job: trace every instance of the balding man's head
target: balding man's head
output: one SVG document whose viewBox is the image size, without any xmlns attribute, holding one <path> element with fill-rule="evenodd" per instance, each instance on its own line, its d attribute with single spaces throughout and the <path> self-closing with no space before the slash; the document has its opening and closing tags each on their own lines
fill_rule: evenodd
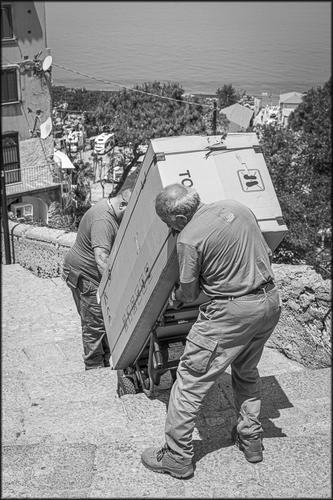
<svg viewBox="0 0 333 500">
<path fill-rule="evenodd" d="M 189 192 L 189 191 L 184 185 L 177 183 L 166 186 L 160 194 L 171 201 L 172 200 L 176 200 L 181 199 L 187 196 Z"/>
<path fill-rule="evenodd" d="M 175 183 L 167 186 L 160 192 L 155 201 L 155 208 L 158 215 L 168 226 L 178 231 L 182 230 L 192 217 L 196 211 L 200 203 L 200 198 L 198 193 L 193 189 L 184 187 L 182 184 Z"/>
</svg>

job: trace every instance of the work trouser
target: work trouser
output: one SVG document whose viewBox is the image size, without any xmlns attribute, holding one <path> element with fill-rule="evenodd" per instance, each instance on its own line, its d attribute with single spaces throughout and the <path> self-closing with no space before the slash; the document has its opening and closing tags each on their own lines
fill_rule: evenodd
<svg viewBox="0 0 333 500">
<path fill-rule="evenodd" d="M 83 349 L 84 351 L 83 358 L 86 370 L 102 367 L 106 367 L 110 366 L 110 349 L 106 333 L 105 328 L 101 305 L 97 303 L 97 292 L 98 286 L 72 267 L 64 268 L 63 277 L 72 292 L 77 309 L 81 319 Z"/>
<path fill-rule="evenodd" d="M 206 394 L 226 368 L 231 364 L 232 382 L 235 408 L 237 412 L 237 430 L 241 436 L 251 437 L 263 431 L 259 418 L 261 406 L 260 379 L 257 366 L 262 354 L 265 343 L 273 331 L 279 319 L 281 311 L 279 292 L 274 288 L 256 295 L 248 295 L 230 300 L 224 299 L 213 300 L 200 306 L 198 318 L 188 334 L 184 352 L 179 363 L 176 380 L 171 391 L 165 427 L 166 442 L 180 460 L 191 461 L 193 456 L 192 435 L 196 417 Z"/>
</svg>

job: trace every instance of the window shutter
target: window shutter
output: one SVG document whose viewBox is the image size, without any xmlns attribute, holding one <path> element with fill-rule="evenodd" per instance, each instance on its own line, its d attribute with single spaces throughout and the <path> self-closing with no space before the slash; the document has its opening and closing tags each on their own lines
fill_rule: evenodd
<svg viewBox="0 0 333 500">
<path fill-rule="evenodd" d="M 17 72 L 16 68 L 11 68 L 9 69 L 2 69 L 1 80 L 2 85 L 1 86 L 1 103 L 7 103 L 14 102 L 18 101 L 18 95 L 17 76 Z"/>
<path fill-rule="evenodd" d="M 2 167 L 5 172 L 5 183 L 9 184 L 21 181 L 21 176 L 19 154 L 19 146 L 18 133 L 14 133 L 10 134 L 2 135 Z"/>
<path fill-rule="evenodd" d="M 1 38 L 4 39 L 9 39 L 13 38 L 13 28 L 12 23 L 11 6 L 3 6 L 5 7 L 1 7 Z"/>
</svg>

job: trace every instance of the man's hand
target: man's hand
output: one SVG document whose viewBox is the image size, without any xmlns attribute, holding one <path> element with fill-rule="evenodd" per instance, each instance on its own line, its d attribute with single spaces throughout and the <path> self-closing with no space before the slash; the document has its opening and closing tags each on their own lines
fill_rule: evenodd
<svg viewBox="0 0 333 500">
<path fill-rule="evenodd" d="M 174 309 L 179 309 L 183 306 L 183 302 L 182 301 L 177 299 L 176 293 L 178 288 L 177 285 L 173 288 L 173 289 L 169 298 L 169 300 L 168 302 L 170 307 Z"/>
</svg>

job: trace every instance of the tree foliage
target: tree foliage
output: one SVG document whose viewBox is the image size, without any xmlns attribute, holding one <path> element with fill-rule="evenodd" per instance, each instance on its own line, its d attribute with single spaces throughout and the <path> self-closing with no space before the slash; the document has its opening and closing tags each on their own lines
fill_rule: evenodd
<svg viewBox="0 0 333 500">
<path fill-rule="evenodd" d="M 194 134 L 203 134 L 207 133 L 204 117 L 205 111 L 198 99 L 191 98 L 191 102 L 196 101 L 195 105 L 188 103 L 184 95 L 183 89 L 176 83 L 161 83 L 156 81 L 137 86 L 132 90 L 126 90 L 113 94 L 103 107 L 97 109 L 96 114 L 99 126 L 109 125 L 115 134 L 117 146 L 129 147 L 130 153 L 126 152 L 127 158 L 124 165 L 123 176 L 114 192 L 120 189 L 129 172 L 141 154 L 139 145 L 147 145 L 150 139 L 158 137 L 163 137 Z M 162 96 L 169 99 L 162 99 L 158 96 Z"/>
<path fill-rule="evenodd" d="M 312 89 L 308 92 L 303 101 L 290 117 L 289 127 L 283 128 L 270 126 L 262 127 L 260 141 L 263 147 L 265 157 L 289 232 L 279 247 L 274 260 L 280 262 L 305 262 L 311 265 L 315 265 L 318 248 L 318 230 L 331 227 L 331 113 L 331 91 L 330 84 L 326 83 L 323 88 Z"/>
<path fill-rule="evenodd" d="M 100 116 L 100 124 L 108 124 L 108 117 L 111 117 L 112 128 L 116 136 L 118 144 L 124 146 L 132 144 L 133 149 L 140 144 L 147 144 L 150 138 L 187 134 L 205 133 L 205 126 L 202 118 L 203 110 L 201 104 L 195 105 L 187 104 L 183 96 L 184 90 L 176 83 L 161 84 L 160 82 L 153 82 L 134 87 L 135 91 L 124 90 L 112 96 L 104 107 Z M 169 100 L 163 99 L 150 95 L 151 93 L 171 99 Z"/>
<path fill-rule="evenodd" d="M 332 131 L 331 112 L 331 96 L 332 92 L 331 83 L 331 79 L 322 86 L 316 89 L 312 89 L 307 93 L 302 102 L 291 115 L 289 119 L 289 124 L 292 130 L 296 132 L 301 132 L 306 140 L 309 158 L 316 173 L 330 174 L 331 170 L 331 135 Z"/>
<path fill-rule="evenodd" d="M 222 108 L 232 105 L 239 101 L 240 97 L 239 93 L 238 93 L 232 85 L 233 84 L 224 84 L 222 88 L 218 88 L 216 92 L 216 93 L 218 100 L 219 107 Z"/>
<path fill-rule="evenodd" d="M 97 106 L 101 105 L 108 100 L 115 91 L 86 90 L 85 88 L 68 88 L 64 86 L 52 86 L 52 103 L 54 108 L 67 102 L 68 110 L 80 112 L 82 111 L 89 112 L 89 111 L 94 112 Z"/>
</svg>

